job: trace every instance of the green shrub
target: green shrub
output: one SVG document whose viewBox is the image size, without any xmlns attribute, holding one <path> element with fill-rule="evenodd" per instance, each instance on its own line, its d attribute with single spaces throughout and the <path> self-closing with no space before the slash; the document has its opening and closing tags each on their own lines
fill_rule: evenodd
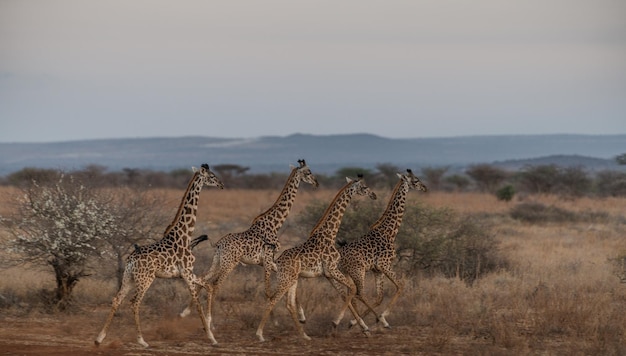
<svg viewBox="0 0 626 356">
<path fill-rule="evenodd" d="M 500 255 L 498 242 L 488 227 L 475 218 L 467 216 L 461 216 L 451 209 L 447 208 L 434 208 L 418 204 L 408 206 L 403 224 L 397 239 L 398 253 L 400 257 L 400 265 L 408 274 L 414 274 L 419 271 L 423 272 L 430 276 L 441 274 L 449 278 L 456 277 L 470 283 L 485 274 L 507 266 L 507 261 Z"/>
<path fill-rule="evenodd" d="M 513 186 L 511 185 L 506 185 L 496 191 L 496 196 L 498 200 L 505 201 L 511 201 L 515 194 L 515 190 Z"/>
</svg>

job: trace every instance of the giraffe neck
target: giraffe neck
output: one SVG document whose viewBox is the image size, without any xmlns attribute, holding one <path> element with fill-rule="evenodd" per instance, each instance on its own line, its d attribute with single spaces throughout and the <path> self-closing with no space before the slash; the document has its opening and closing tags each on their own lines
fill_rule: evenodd
<svg viewBox="0 0 626 356">
<path fill-rule="evenodd" d="M 310 235 L 312 237 L 316 236 L 333 241 L 338 231 L 344 214 L 349 203 L 350 202 L 355 191 L 354 189 L 349 189 L 351 183 L 349 183 L 341 189 L 327 208 L 325 212 L 312 231 Z"/>
<path fill-rule="evenodd" d="M 165 231 L 164 235 L 167 237 L 182 237 L 186 242 L 193 232 L 195 228 L 196 216 L 200 192 L 203 186 L 201 176 L 199 172 L 196 172 L 190 181 L 187 188 L 174 219 Z"/>
<path fill-rule="evenodd" d="M 294 203 L 299 186 L 300 180 L 296 178 L 296 172 L 297 168 L 294 168 L 287 180 L 280 194 L 275 202 L 268 210 L 256 217 L 253 221 L 252 225 L 263 225 L 264 229 L 271 229 L 272 234 L 277 234 L 279 229 L 280 229 L 287 218 L 290 211 Z"/>
<path fill-rule="evenodd" d="M 379 231 L 381 236 L 385 237 L 392 241 L 394 241 L 401 225 L 405 209 L 406 199 L 409 190 L 409 186 L 404 180 L 400 180 L 395 187 L 393 191 L 385 211 L 377 221 L 370 229 L 370 231 L 375 230 Z"/>
</svg>

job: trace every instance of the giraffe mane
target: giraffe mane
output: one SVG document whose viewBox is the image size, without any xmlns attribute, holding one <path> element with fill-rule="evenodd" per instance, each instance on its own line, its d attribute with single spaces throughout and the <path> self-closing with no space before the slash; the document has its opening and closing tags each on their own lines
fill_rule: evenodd
<svg viewBox="0 0 626 356">
<path fill-rule="evenodd" d="M 318 229 L 325 219 L 330 213 L 330 212 L 335 205 L 340 196 L 342 195 L 344 191 L 348 189 L 348 188 L 352 183 L 353 182 L 349 182 L 342 188 L 340 190 L 335 196 L 332 201 L 327 207 L 324 213 L 315 226 L 311 231 L 311 235 L 313 235 L 317 229 Z"/>
<path fill-rule="evenodd" d="M 170 224 L 166 229 L 163 235 L 167 235 L 176 224 L 182 213 L 183 208 L 185 203 L 185 199 L 182 199 L 176 214 L 174 218 Z M 184 194 L 186 197 L 200 172 L 198 171 L 199 172 L 195 172 L 191 180 L 189 181 L 188 186 Z"/>
<path fill-rule="evenodd" d="M 285 184 L 282 189 L 280 194 L 278 195 L 277 199 L 271 207 L 267 209 L 262 213 L 257 216 L 253 221 L 253 223 L 257 222 L 260 218 L 273 208 L 278 202 L 278 199 L 282 199 L 281 198 L 288 188 L 288 184 Z M 291 181 L 291 180 L 294 176 L 296 173 L 297 168 L 293 168 L 287 180 L 287 182 Z"/>
<path fill-rule="evenodd" d="M 394 200 L 393 197 L 395 197 L 401 186 L 403 182 L 402 178 L 400 180 L 395 186 L 391 194 L 392 199 L 391 197 L 388 202 L 386 207 L 384 211 L 387 212 L 390 208 Z M 383 213 L 375 223 L 371 226 L 370 230 L 375 228 L 379 226 L 384 220 L 386 214 Z"/>
</svg>

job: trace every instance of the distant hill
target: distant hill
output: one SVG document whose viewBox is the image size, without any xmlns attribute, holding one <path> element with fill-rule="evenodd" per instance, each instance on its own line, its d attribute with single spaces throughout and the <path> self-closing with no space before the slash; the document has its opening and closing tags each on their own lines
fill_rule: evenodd
<svg viewBox="0 0 626 356">
<path fill-rule="evenodd" d="M 624 168 L 613 161 L 614 156 L 626 152 L 626 135 L 552 135 L 474 136 L 433 138 L 392 139 L 366 134 L 332 135 L 315 135 L 296 134 L 282 137 L 270 136 L 237 139 L 194 136 L 190 137 L 117 139 L 111 139 L 42 143 L 0 143 L 0 175 L 6 175 L 26 167 L 49 168 L 68 170 L 80 169 L 93 164 L 106 167 L 111 171 L 133 168 L 167 171 L 199 165 L 206 162 L 210 165 L 233 164 L 250 167 L 250 173 L 284 172 L 300 158 L 305 158 L 315 172 L 330 174 L 343 167 L 375 168 L 377 164 L 388 163 L 403 168 L 412 168 L 449 166 L 454 170 L 480 163 L 496 164 L 513 169 L 530 164 L 564 163 L 583 166 L 593 170 Z"/>
</svg>

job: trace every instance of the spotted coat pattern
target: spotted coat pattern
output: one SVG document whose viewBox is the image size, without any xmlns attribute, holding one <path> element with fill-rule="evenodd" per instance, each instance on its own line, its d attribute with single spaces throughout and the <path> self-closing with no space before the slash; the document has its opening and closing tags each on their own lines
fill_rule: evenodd
<svg viewBox="0 0 626 356">
<path fill-rule="evenodd" d="M 216 250 L 210 270 L 202 277 L 203 281 L 208 282 L 212 289 L 207 298 L 207 320 L 211 324 L 212 316 L 212 306 L 215 295 L 227 277 L 239 263 L 264 266 L 266 281 L 269 281 L 271 270 L 275 270 L 274 253 L 279 247 L 278 232 L 286 220 L 293 205 L 296 197 L 300 182 L 305 182 L 314 186 L 318 186 L 317 180 L 304 160 L 299 160 L 299 167 L 293 167 L 289 176 L 281 192 L 273 205 L 267 210 L 253 219 L 251 226 L 244 232 L 230 233 L 219 239 L 215 246 Z M 189 314 L 191 304 L 180 315 L 184 316 Z M 270 292 L 266 290 L 266 294 Z"/>
<path fill-rule="evenodd" d="M 331 280 L 336 280 L 346 287 L 355 291 L 354 287 L 350 282 L 338 269 L 340 255 L 335 245 L 335 238 L 348 205 L 354 195 L 368 196 L 372 199 L 376 199 L 376 195 L 370 189 L 361 178 L 354 180 L 347 178 L 348 183 L 339 191 L 304 243 L 286 250 L 276 259 L 277 273 L 277 286 L 275 292 L 271 295 L 266 304 L 265 311 L 256 333 L 260 341 L 264 341 L 263 334 L 263 327 L 276 303 L 287 293 L 287 307 L 299 332 L 305 339 L 309 339 L 298 320 L 296 313 L 296 290 L 299 277 L 309 278 L 323 276 Z M 350 299 L 353 293 L 345 299 L 344 309 L 351 306 Z M 368 329 L 364 322 L 361 326 L 365 333 Z M 355 318 L 361 319 L 352 308 Z"/>
<path fill-rule="evenodd" d="M 356 295 L 364 298 L 363 294 L 366 272 L 373 271 L 376 284 L 376 302 L 371 306 L 376 307 L 382 303 L 383 297 L 383 276 L 387 277 L 394 285 L 396 290 L 385 310 L 377 318 L 387 329 L 389 325 L 385 318 L 391 307 L 396 301 L 402 290 L 401 284 L 392 268 L 396 255 L 395 240 L 403 219 L 407 195 L 410 190 L 427 191 L 427 187 L 408 168 L 406 174 L 398 174 L 399 180 L 395 187 L 385 210 L 378 220 L 374 223 L 365 235 L 343 246 L 340 250 L 341 257 L 339 266 L 340 270 L 352 278 L 356 286 Z M 364 317 L 371 309 L 367 309 L 362 316 Z M 357 322 L 353 319 L 352 323 Z"/>
<path fill-rule="evenodd" d="M 100 344 L 105 337 L 116 310 L 133 287 L 135 288 L 135 293 L 131 301 L 131 305 L 134 315 L 137 334 L 137 342 L 143 346 L 149 347 L 143 338 L 140 326 L 139 309 L 142 299 L 155 278 L 181 278 L 185 280 L 196 305 L 208 338 L 215 344 L 216 343 L 197 298 L 196 286 L 205 284 L 193 272 L 193 264 L 195 259 L 191 252 L 190 245 L 190 237 L 194 230 L 200 192 L 203 186 L 216 186 L 222 189 L 224 184 L 210 170 L 208 165 L 204 164 L 196 171 L 189 183 L 173 222 L 167 227 L 161 240 L 147 246 L 136 246 L 134 251 L 128 256 L 121 287 L 112 302 L 112 307 L 101 331 L 95 341 L 96 345 Z"/>
</svg>

